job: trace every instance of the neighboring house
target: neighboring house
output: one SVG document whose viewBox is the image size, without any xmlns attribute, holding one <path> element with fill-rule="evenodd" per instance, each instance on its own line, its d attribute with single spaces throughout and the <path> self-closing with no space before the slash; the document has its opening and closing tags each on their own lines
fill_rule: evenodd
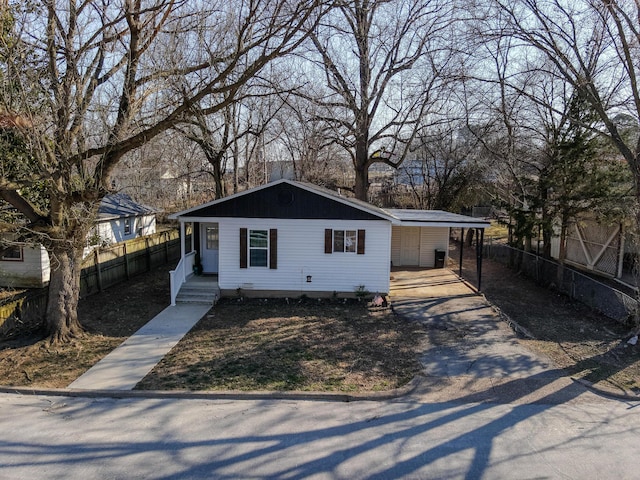
<svg viewBox="0 0 640 480">
<path fill-rule="evenodd" d="M 359 291 L 389 293 L 391 266 L 435 267 L 437 250 L 447 253 L 450 227 L 484 229 L 490 225 L 486 221 L 440 211 L 400 210 L 385 210 L 314 185 L 288 180 L 280 180 L 174 214 L 168 218 L 179 219 L 182 239 L 187 225 L 192 223 L 194 233 L 191 246 L 182 245 L 182 258 L 172 277 L 172 305 L 180 288 L 193 271 L 193 265 L 200 262 L 204 274 L 217 274 L 221 296 L 234 295 L 241 291 L 244 295 L 263 296 L 320 296 L 354 294 Z"/>
<path fill-rule="evenodd" d="M 85 256 L 89 254 L 95 246 L 112 244 L 155 233 L 156 229 L 155 211 L 151 208 L 140 205 L 135 202 L 126 194 L 119 193 L 106 196 L 102 201 L 99 208 L 97 221 L 87 240 L 87 246 L 84 252 Z M 40 245 L 16 244 L 4 250 L 0 257 L 0 286 L 16 288 L 39 288 L 48 284 L 50 276 L 50 264 L 48 255 L 44 247 Z"/>
<path fill-rule="evenodd" d="M 293 161 L 286 161 L 271 161 L 266 163 L 265 167 L 268 176 L 269 182 L 272 182 L 283 179 L 291 180 L 295 180 L 295 166 Z"/>
<path fill-rule="evenodd" d="M 23 244 L 17 244 L 5 249 L 0 256 L 0 286 L 16 288 L 40 288 L 48 283 L 50 274 L 50 265 L 48 255 L 44 247 L 40 245 L 34 246 Z"/>
<path fill-rule="evenodd" d="M 138 237 L 152 234 L 156 232 L 156 212 L 153 208 L 138 204 L 129 195 L 122 193 L 118 193 L 105 196 L 99 207 L 97 220 L 88 240 L 89 248 L 99 245 L 107 245 L 132 239 Z"/>
</svg>

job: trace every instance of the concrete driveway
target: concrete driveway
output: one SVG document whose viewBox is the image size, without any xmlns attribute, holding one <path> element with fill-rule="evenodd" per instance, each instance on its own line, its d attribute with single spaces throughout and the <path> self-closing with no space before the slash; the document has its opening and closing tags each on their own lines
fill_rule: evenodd
<svg viewBox="0 0 640 480">
<path fill-rule="evenodd" d="M 405 318 L 421 323 L 427 329 L 420 358 L 425 379 L 423 393 L 439 392 L 442 398 L 451 399 L 461 395 L 463 390 L 467 396 L 475 392 L 484 394 L 476 400 L 493 399 L 499 394 L 501 401 L 531 400 L 530 395 L 549 397 L 556 390 L 566 392 L 572 381 L 548 359 L 527 349 L 518 339 L 513 331 L 486 299 L 449 269 L 435 269 L 425 270 L 392 270 L 390 298 L 395 312 Z M 574 398 L 580 394 L 572 391 L 568 398 Z"/>
</svg>

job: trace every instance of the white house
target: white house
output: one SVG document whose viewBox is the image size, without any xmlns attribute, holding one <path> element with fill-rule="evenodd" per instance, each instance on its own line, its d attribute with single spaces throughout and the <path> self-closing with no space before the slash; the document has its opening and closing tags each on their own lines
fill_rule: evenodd
<svg viewBox="0 0 640 480">
<path fill-rule="evenodd" d="M 155 211 L 151 208 L 140 205 L 133 201 L 128 195 L 119 193 L 106 196 L 100 204 L 96 224 L 86 241 L 85 256 L 96 246 L 112 244 L 155 233 L 156 229 Z M 48 284 L 50 277 L 50 264 L 48 254 L 43 246 L 15 243 L 0 254 L 0 286 L 16 288 L 41 288 Z"/>
<path fill-rule="evenodd" d="M 192 245 L 182 245 L 182 258 L 172 276 L 172 305 L 176 300 L 180 289 L 194 271 L 217 276 L 220 294 L 224 296 L 238 294 L 261 296 L 300 296 L 352 295 L 360 291 L 389 293 L 391 266 L 435 267 L 437 250 L 448 252 L 449 228 L 454 227 L 485 229 L 489 224 L 485 221 L 440 211 L 398 210 L 385 210 L 314 185 L 284 179 L 180 212 L 168 217 L 179 220 L 183 239 L 186 224 L 193 224 Z"/>
<path fill-rule="evenodd" d="M 0 255 L 0 286 L 16 288 L 40 288 L 48 283 L 50 275 L 50 266 L 48 254 L 42 245 L 31 246 L 30 245 L 13 245 L 3 251 Z"/>
<path fill-rule="evenodd" d="M 91 246 L 112 244 L 155 233 L 156 229 L 156 212 L 153 208 L 138 204 L 129 195 L 122 193 L 116 193 L 104 197 L 100 204 L 96 223 L 88 240 Z"/>
</svg>

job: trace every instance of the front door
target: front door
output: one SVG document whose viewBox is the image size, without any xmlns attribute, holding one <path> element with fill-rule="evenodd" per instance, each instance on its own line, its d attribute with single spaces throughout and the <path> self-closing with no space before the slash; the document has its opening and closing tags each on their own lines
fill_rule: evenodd
<svg viewBox="0 0 640 480">
<path fill-rule="evenodd" d="M 420 227 L 401 227 L 401 265 L 408 266 L 419 266 L 420 256 Z"/>
<path fill-rule="evenodd" d="M 205 273 L 218 274 L 219 249 L 219 227 L 217 223 L 203 223 L 201 226 L 201 261 L 204 274 Z"/>
</svg>

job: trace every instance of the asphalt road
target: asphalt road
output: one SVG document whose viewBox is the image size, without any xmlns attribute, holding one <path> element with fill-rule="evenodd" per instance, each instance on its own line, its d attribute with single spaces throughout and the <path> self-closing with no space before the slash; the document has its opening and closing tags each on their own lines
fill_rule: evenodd
<svg viewBox="0 0 640 480">
<path fill-rule="evenodd" d="M 639 478 L 638 441 L 640 430 L 640 405 L 602 398 L 590 394 L 563 404 L 527 403 L 420 402 L 407 400 L 341 403 L 324 401 L 67 398 L 0 394 L 0 479 L 173 479 L 218 478 L 421 478 L 552 479 Z"/>
</svg>

